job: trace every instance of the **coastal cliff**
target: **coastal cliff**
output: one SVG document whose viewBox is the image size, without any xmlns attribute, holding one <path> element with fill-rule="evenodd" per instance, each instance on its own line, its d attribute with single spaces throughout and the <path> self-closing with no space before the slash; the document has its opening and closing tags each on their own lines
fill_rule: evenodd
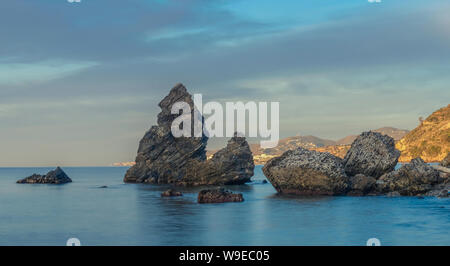
<svg viewBox="0 0 450 266">
<path fill-rule="evenodd" d="M 401 152 L 400 162 L 408 162 L 417 157 L 421 157 L 425 162 L 438 162 L 444 159 L 446 155 L 450 152 L 450 103 L 449 105 L 438 110 L 433 113 L 428 117 L 416 128 L 410 132 L 396 144 L 396 148 Z"/>
</svg>

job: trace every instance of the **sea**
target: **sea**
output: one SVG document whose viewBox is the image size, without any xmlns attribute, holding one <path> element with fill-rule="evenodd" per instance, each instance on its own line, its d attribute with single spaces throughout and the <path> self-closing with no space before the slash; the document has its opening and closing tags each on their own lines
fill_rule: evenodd
<svg viewBox="0 0 450 266">
<path fill-rule="evenodd" d="M 246 185 L 226 187 L 231 191 L 243 194 L 245 201 L 241 203 L 197 204 L 197 192 L 203 188 L 178 188 L 184 193 L 183 197 L 163 198 L 159 195 L 169 186 L 142 184 L 124 184 L 122 180 L 127 167 L 65 167 L 64 170 L 74 182 L 62 185 L 32 184 L 16 184 L 17 180 L 35 173 L 44 174 L 53 168 L 0 168 L 0 245 L 41 245 L 64 246 L 69 239 L 77 238 L 83 246 L 150 245 L 176 246 L 193 245 L 228 245 L 291 246 L 332 245 L 365 246 L 369 239 L 377 238 L 380 244 L 385 246 L 406 245 L 450 245 L 450 198 L 386 197 L 382 196 L 360 197 L 295 197 L 278 195 L 270 183 L 264 183 L 265 178 L 260 165 L 256 167 L 253 182 Z"/>
</svg>

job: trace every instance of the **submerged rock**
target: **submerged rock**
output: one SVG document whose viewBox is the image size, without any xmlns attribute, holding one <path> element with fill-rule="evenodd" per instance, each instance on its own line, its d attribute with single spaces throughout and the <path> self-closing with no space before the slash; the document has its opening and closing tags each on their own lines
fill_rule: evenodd
<svg viewBox="0 0 450 266">
<path fill-rule="evenodd" d="M 412 196 L 424 194 L 433 189 L 435 185 L 439 184 L 443 181 L 440 177 L 438 171 L 426 163 L 420 158 L 414 159 L 408 164 L 403 165 L 400 169 L 393 171 L 382 176 L 377 183 L 377 190 L 383 193 L 389 193 L 387 192 L 397 191 L 404 196 Z"/>
<path fill-rule="evenodd" d="M 33 175 L 17 181 L 17 183 L 24 184 L 62 184 L 72 182 L 72 181 L 60 167 L 58 167 L 54 170 L 49 172 L 45 175 L 43 175 L 33 174 Z"/>
<path fill-rule="evenodd" d="M 172 197 L 183 196 L 183 194 L 181 192 L 173 190 L 174 189 L 169 189 L 165 191 L 161 194 L 161 197 Z"/>
<path fill-rule="evenodd" d="M 359 174 L 378 178 L 384 174 L 393 171 L 398 161 L 400 155 L 399 151 L 395 149 L 395 143 L 393 138 L 376 132 L 365 132 L 358 136 L 352 144 L 343 161 L 347 175 L 352 176 Z"/>
<path fill-rule="evenodd" d="M 244 200 L 243 195 L 239 193 L 235 194 L 222 188 L 221 189 L 217 189 L 205 190 L 200 191 L 198 195 L 198 203 L 216 203 L 235 202 L 243 202 Z"/>
<path fill-rule="evenodd" d="M 350 177 L 350 190 L 347 195 L 352 195 L 357 196 L 366 195 L 370 193 L 374 190 L 376 182 L 376 178 L 366 176 L 361 174 L 357 174 L 357 175 Z"/>
<path fill-rule="evenodd" d="M 448 167 L 446 168 L 450 167 L 450 153 L 448 153 L 446 157 L 440 162 L 440 165 L 444 167 Z"/>
<path fill-rule="evenodd" d="M 191 108 L 191 118 L 200 115 L 195 111 L 192 97 L 182 84 L 177 84 L 159 104 L 161 111 L 158 115 L 157 126 L 152 126 L 140 142 L 135 165 L 128 170 L 123 182 L 136 183 L 173 184 L 178 185 L 211 185 L 242 184 L 250 181 L 254 168 L 253 157 L 245 139 L 236 136 L 231 139 L 226 147 L 215 154 L 211 160 L 206 160 L 206 148 L 208 137 L 202 133 L 202 137 L 173 137 L 171 130 L 172 122 L 181 115 L 171 115 L 171 109 L 174 104 L 181 101 L 189 104 Z M 192 122 L 191 135 L 194 136 L 194 127 L 202 126 L 203 117 L 199 117 L 199 126 Z"/>
<path fill-rule="evenodd" d="M 338 195 L 345 194 L 349 187 L 349 179 L 345 173 L 343 164 L 341 159 L 328 153 L 323 153 L 315 151 L 310 151 L 303 148 L 297 148 L 299 149 L 287 151 L 280 156 L 269 160 L 263 168 L 264 174 L 279 193 L 303 195 Z"/>
</svg>

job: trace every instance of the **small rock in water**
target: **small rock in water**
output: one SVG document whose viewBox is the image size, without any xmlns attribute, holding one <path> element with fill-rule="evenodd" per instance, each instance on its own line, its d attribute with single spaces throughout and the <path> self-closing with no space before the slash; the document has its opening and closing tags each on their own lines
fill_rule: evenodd
<svg viewBox="0 0 450 266">
<path fill-rule="evenodd" d="M 419 199 L 425 199 L 423 198 L 425 197 L 421 196 L 416 197 Z"/>
<path fill-rule="evenodd" d="M 199 192 L 198 197 L 198 203 L 216 203 L 235 202 L 240 202 L 244 201 L 243 195 L 239 193 L 233 194 L 235 193 L 226 190 L 222 188 L 223 189 L 213 189 L 203 190 Z"/>
<path fill-rule="evenodd" d="M 180 192 L 176 191 L 172 189 L 168 189 L 168 190 L 163 192 L 161 195 L 161 197 L 173 197 L 182 196 L 184 195 Z"/>
<path fill-rule="evenodd" d="M 263 180 L 262 182 L 263 184 L 267 184 L 269 182 L 267 180 Z"/>
<path fill-rule="evenodd" d="M 33 175 L 17 181 L 17 183 L 24 184 L 62 184 L 72 182 L 72 181 L 60 167 L 58 167 L 54 170 L 49 172 L 45 175 L 43 175 L 33 174 Z"/>
<path fill-rule="evenodd" d="M 105 186 L 101 186 L 98 188 L 108 188 L 108 186 L 104 185 Z"/>
</svg>

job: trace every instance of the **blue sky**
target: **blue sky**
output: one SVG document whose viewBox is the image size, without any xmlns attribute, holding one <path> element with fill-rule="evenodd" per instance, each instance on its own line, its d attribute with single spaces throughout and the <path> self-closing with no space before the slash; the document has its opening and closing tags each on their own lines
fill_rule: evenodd
<svg viewBox="0 0 450 266">
<path fill-rule="evenodd" d="M 449 103 L 450 65 L 450 6 L 448 1 L 384 0 L 380 3 L 370 3 L 364 0 L 311 0 L 307 1 L 229 0 L 162 0 L 156 1 L 134 0 L 83 0 L 79 3 L 69 3 L 65 0 L 8 0 L 2 2 L 0 13 L 0 138 L 0 166 L 79 165 L 107 165 L 113 162 L 134 160 L 138 142 L 146 130 L 156 122 L 157 104 L 178 81 L 184 83 L 192 93 L 203 93 L 205 100 L 226 101 L 280 101 L 280 129 L 282 137 L 300 134 L 336 139 L 365 130 L 386 126 L 411 129 L 417 126 L 419 116 L 425 116 Z M 211 147 L 216 149 L 220 142 L 211 141 Z"/>
</svg>

